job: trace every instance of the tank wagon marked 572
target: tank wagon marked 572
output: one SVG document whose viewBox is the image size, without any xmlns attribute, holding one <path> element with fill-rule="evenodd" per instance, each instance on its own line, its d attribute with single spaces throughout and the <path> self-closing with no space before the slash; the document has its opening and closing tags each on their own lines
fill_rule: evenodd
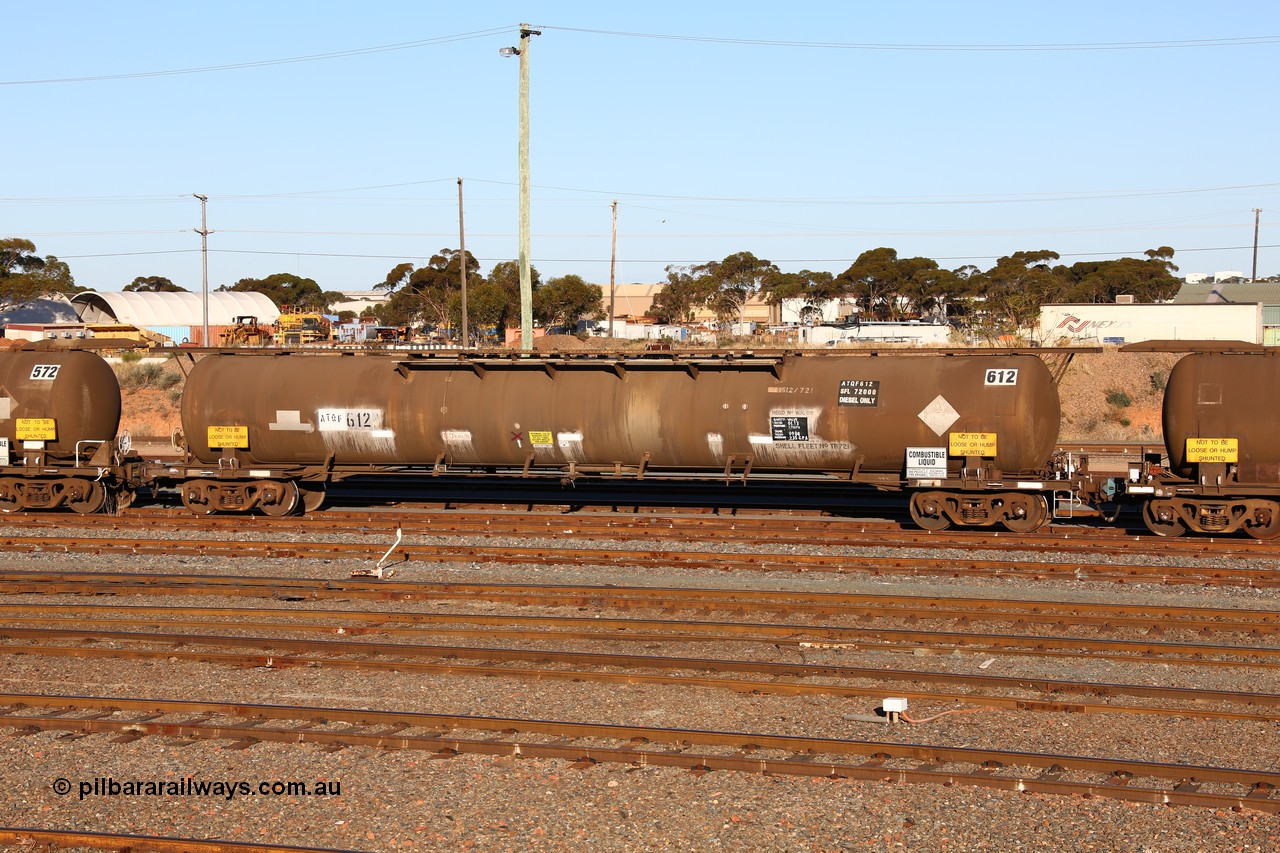
<svg viewBox="0 0 1280 853">
<path fill-rule="evenodd" d="M 0 359 L 0 510 L 69 508 L 80 513 L 93 513 L 109 506 L 127 506 L 134 494 L 122 476 L 122 448 L 116 444 L 121 412 L 121 391 L 113 370 L 96 354 L 74 350 L 36 350 L 5 353 Z"/>
</svg>

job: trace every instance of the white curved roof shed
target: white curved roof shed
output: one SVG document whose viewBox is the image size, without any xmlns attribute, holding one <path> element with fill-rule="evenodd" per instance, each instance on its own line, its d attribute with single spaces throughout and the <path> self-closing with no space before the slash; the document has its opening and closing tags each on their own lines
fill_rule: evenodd
<svg viewBox="0 0 1280 853">
<path fill-rule="evenodd" d="M 126 323 L 142 328 L 173 326 L 200 326 L 204 323 L 202 294 L 188 292 L 83 292 L 72 297 L 71 302 L 84 323 Z M 263 324 L 275 323 L 281 312 L 266 295 L 254 292 L 218 292 L 208 293 L 208 321 L 210 325 L 230 325 L 237 316 L 254 316 Z"/>
</svg>

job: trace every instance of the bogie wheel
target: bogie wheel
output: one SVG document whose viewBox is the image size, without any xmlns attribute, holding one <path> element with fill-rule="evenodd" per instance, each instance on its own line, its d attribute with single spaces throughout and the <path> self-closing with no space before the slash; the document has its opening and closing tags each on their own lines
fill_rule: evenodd
<svg viewBox="0 0 1280 853">
<path fill-rule="evenodd" d="M 1254 509 L 1252 517 L 1245 522 L 1243 526 L 1245 531 L 1253 538 L 1261 540 L 1269 540 L 1280 536 L 1280 506 L 1274 502 L 1268 501 L 1265 505 Z"/>
<path fill-rule="evenodd" d="M 0 479 L 0 512 L 14 512 L 22 509 L 22 505 L 17 488 L 17 480 L 10 478 Z"/>
<path fill-rule="evenodd" d="M 1186 532 L 1186 527 L 1178 518 L 1171 504 L 1148 501 L 1143 504 L 1142 513 L 1144 524 L 1154 534 L 1165 537 L 1177 537 Z"/>
<path fill-rule="evenodd" d="M 209 504 L 205 487 L 205 481 L 199 480 L 184 481 L 179 487 L 182 501 L 185 508 L 194 513 L 201 514 L 211 514 L 215 509 Z"/>
<path fill-rule="evenodd" d="M 317 511 L 324 503 L 326 496 L 326 489 L 322 483 L 307 483 L 303 482 L 298 484 L 301 491 L 304 511 L 309 513 Z"/>
<path fill-rule="evenodd" d="M 946 498 L 944 494 L 935 492 L 920 492 L 912 495 L 910 500 L 909 507 L 910 514 L 914 522 L 921 528 L 931 531 L 941 531 L 950 527 L 951 521 L 945 512 Z"/>
<path fill-rule="evenodd" d="M 65 505 L 72 510 L 80 514 L 89 514 L 99 512 L 105 506 L 107 495 L 105 487 L 97 480 L 73 480 L 68 487 L 69 496 L 65 500 Z"/>
<path fill-rule="evenodd" d="M 265 493 L 257 505 L 265 515 L 276 517 L 280 517 L 293 514 L 302 507 L 302 501 L 297 483 L 291 480 L 269 484 L 263 492 L 270 490 L 274 499 L 268 502 Z"/>
<path fill-rule="evenodd" d="M 1028 533 L 1039 529 L 1048 518 L 1049 512 L 1045 496 L 1038 494 L 1014 494 L 1006 500 L 1006 517 L 1002 519 L 1003 526 L 1008 530 L 1015 533 Z"/>
</svg>

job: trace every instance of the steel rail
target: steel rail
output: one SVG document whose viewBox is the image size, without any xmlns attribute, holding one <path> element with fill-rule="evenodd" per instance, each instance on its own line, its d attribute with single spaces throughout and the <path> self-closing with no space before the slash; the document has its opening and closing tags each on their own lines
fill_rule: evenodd
<svg viewBox="0 0 1280 853">
<path fill-rule="evenodd" d="M 976 687 L 1004 686 L 1013 689 L 1036 689 L 1023 681 L 1007 677 L 958 675 L 943 679 L 915 677 L 939 673 L 868 670 L 868 678 L 882 674 L 893 688 L 881 684 L 869 687 L 823 683 L 806 683 L 772 676 L 766 679 L 689 676 L 627 672 L 598 672 L 499 665 L 435 663 L 417 661 L 265 654 L 238 654 L 175 649 L 151 650 L 39 644 L 23 646 L 0 645 L 0 653 L 88 659 L 175 661 L 199 662 L 246 668 L 283 669 L 299 667 L 463 677 L 494 677 L 525 681 L 565 681 L 727 690 L 743 694 L 770 694 L 788 696 L 824 695 L 845 698 L 882 698 L 891 690 L 894 696 L 926 702 L 947 703 L 1033 712 L 1095 714 L 1122 714 L 1238 721 L 1271 722 L 1280 720 L 1280 712 L 1251 712 L 1202 707 L 1169 707 L 1030 698 L 905 688 L 901 685 L 918 681 Z M 1162 701 L 1231 702 L 1235 705 L 1280 705 L 1280 696 L 1219 691 L 1217 696 L 1207 697 L 1201 688 L 1143 688 L 1144 695 Z M 1080 682 L 1053 681 L 1051 695 L 1067 693 L 1120 694 L 1115 685 Z"/>
<path fill-rule="evenodd" d="M 624 762 L 634 766 L 676 766 L 700 772 L 727 770 L 765 774 L 977 785 L 1005 790 L 1100 796 L 1139 801 L 1280 812 L 1280 801 L 1270 795 L 1280 784 L 1280 771 L 1164 763 L 1131 759 L 736 732 L 422 713 L 104 697 L 39 696 L 28 694 L 0 694 L 0 702 L 12 706 L 0 718 L 0 725 L 31 731 L 49 730 L 123 734 L 131 739 L 151 735 L 206 739 L 232 739 L 247 746 L 258 742 L 311 743 L 335 747 L 431 750 L 441 756 L 464 754 L 561 758 L 587 768 L 603 761 Z M 157 722 L 152 715 L 137 719 L 67 718 L 67 710 L 198 715 L 195 720 Z M 316 730 L 315 723 L 275 728 L 263 723 L 283 720 L 388 727 L 383 732 Z M 513 735 L 631 742 L 626 748 L 510 739 Z M 455 730 L 498 731 L 508 739 L 469 740 L 448 735 Z M 1060 778 L 1067 772 L 1086 772 L 1104 777 L 1100 783 L 1074 782 Z M 31 706 L 55 708 L 55 716 L 32 716 L 13 713 Z M 1232 785 L 1247 793 L 1201 792 L 1200 784 Z M 689 753 L 688 746 L 733 749 L 737 754 Z M 1172 782 L 1173 786 L 1147 787 L 1132 784 L 1136 778 Z M 249 718 L 249 724 L 214 724 L 210 717 Z M 673 743 L 678 749 L 641 749 L 639 744 Z M 1038 777 L 1008 772 L 1015 768 L 1040 768 Z M 913 768 L 887 767 L 889 760 L 918 762 Z M 946 770 L 954 764 L 978 768 L 970 773 Z M 870 759 L 860 765 L 825 757 Z M 779 759 L 759 754 L 764 749 L 787 754 Z M 415 729 L 437 732 L 429 735 L 407 735 L 402 732 Z"/>
<path fill-rule="evenodd" d="M 690 626 L 686 633 L 629 630 L 650 621 L 562 617 L 437 615 L 441 621 L 430 628 L 373 625 L 345 626 L 246 621 L 235 622 L 238 630 L 279 630 L 306 633 L 322 632 L 358 636 L 374 633 L 410 636 L 425 634 L 527 641 L 545 641 L 551 638 L 607 642 L 652 643 L 749 643 L 793 647 L 802 656 L 806 650 L 917 652 L 923 644 L 917 640 L 894 643 L 880 636 L 858 638 L 839 635 L 841 628 L 822 629 L 828 636 L 817 638 L 797 626 L 652 621 L 657 627 Z M 1131 663 L 1150 663 L 1211 669 L 1246 667 L 1263 671 L 1280 668 L 1280 661 L 1242 660 L 1250 657 L 1252 647 L 1227 647 L 1239 650 L 1235 656 L 1227 658 L 1152 656 L 1162 650 L 1157 646 L 1142 655 L 1120 651 L 1050 649 L 1037 644 L 1028 648 L 997 647 L 970 642 L 963 646 L 963 651 L 1018 657 L 1103 659 Z M 44 619 L 33 618 L 25 620 L 0 620 L 27 630 L 39 630 L 67 623 L 119 630 L 121 625 L 159 627 L 209 627 L 215 624 L 207 621 L 124 620 Z M 528 626 L 523 628 L 482 627 L 466 628 L 444 622 Z M 551 620 L 565 619 L 563 623 L 593 627 L 586 630 L 562 627 Z M 942 643 L 929 648 L 954 652 L 962 649 Z M 627 630 L 608 629 L 612 623 L 632 623 Z M 177 634 L 155 634 L 157 638 L 182 638 Z M 0 638 L 10 635 L 0 624 Z"/>
<path fill-rule="evenodd" d="M 73 830 L 42 829 L 21 827 L 0 827 L 0 844 L 17 846 L 22 848 L 47 847 L 68 847 L 118 851 L 150 851 L 154 853 L 357 853 L 347 849 L 258 844 L 217 839 L 202 839 L 92 832 Z"/>
<path fill-rule="evenodd" d="M 1272 647 L 1040 635 L 1014 635 L 900 628 L 851 627 L 839 630 L 840 636 L 872 648 L 871 640 L 895 641 L 899 644 L 927 645 L 950 649 L 977 649 L 995 651 L 1009 649 L 1040 651 L 1102 652 L 1115 659 L 1124 655 L 1162 661 L 1183 658 L 1198 659 L 1228 659 L 1239 666 L 1256 659 L 1280 664 L 1280 648 Z M 217 634 L 151 634 L 123 631 L 92 631 L 65 628 L 0 625 L 0 635 L 18 638 L 37 636 L 89 639 L 99 637 L 127 640 L 150 637 L 189 638 L 192 642 L 224 636 Z M 716 638 L 702 633 L 694 636 L 647 633 L 644 638 L 649 641 L 674 642 L 708 641 Z M 519 639 L 540 640 L 551 636 L 544 631 L 533 629 L 514 633 Z M 618 635 L 611 632 L 594 632 L 594 639 L 617 639 Z M 469 632 L 476 637 L 494 633 L 491 628 Z M 269 627 L 284 631 L 297 630 L 278 623 L 272 623 Z M 409 644 L 387 643 L 380 646 L 412 648 Z M 333 642 L 329 641 L 308 641 L 277 638 L 279 642 Z M 424 630 L 409 630 L 387 633 L 422 634 Z M 225 637 L 228 643 L 244 638 Z M 759 637 L 760 642 L 770 642 L 774 640 Z M 237 628 L 254 627 L 237 624 Z M 375 644 L 361 641 L 367 647 Z"/>
<path fill-rule="evenodd" d="M 1149 535 L 1134 536 L 1106 528 L 1071 528 L 1068 532 L 1045 530 L 1020 535 L 997 529 L 954 530 L 934 532 L 912 530 L 894 522 L 814 516 L 789 516 L 779 519 L 756 514 L 726 516 L 699 514 L 606 514 L 602 512 L 544 513 L 495 512 L 488 506 L 480 516 L 455 510 L 389 514 L 331 511 L 300 518 L 278 519 L 253 515 L 195 516 L 168 511 L 113 517 L 108 521 L 86 521 L 86 527 L 189 529 L 205 531 L 264 529 L 305 530 L 311 534 L 363 532 L 367 536 L 402 528 L 406 533 L 435 536 L 568 536 L 625 541 L 680 535 L 686 538 L 704 537 L 773 545 L 814 545 L 818 536 L 822 546 L 953 548 L 1014 549 L 1041 552 L 1174 556 L 1280 558 L 1280 543 L 1241 538 L 1197 537 L 1170 540 Z M 37 514 L 7 516 L 5 526 L 66 527 L 60 518 Z"/>
<path fill-rule="evenodd" d="M 817 554 L 752 554 L 709 551 L 632 551 L 612 549 L 577 549 L 410 544 L 397 548 L 405 561 L 428 563 L 484 562 L 592 567 L 601 566 L 668 570 L 673 568 L 724 571 L 832 572 L 929 576 L 1037 579 L 1054 578 L 1144 582 L 1237 585 L 1260 588 L 1280 587 L 1280 570 L 1211 567 L 1128 565 L 1097 563 L 1062 563 L 910 557 L 872 557 Z M 192 555 L 212 557 L 246 557 L 375 560 L 385 551 L 385 545 L 338 542 L 250 542 L 238 540 L 86 539 L 28 537 L 0 538 L 0 549 L 33 553 L 126 553 L 132 555 Z"/>
<path fill-rule="evenodd" d="M 342 622 L 346 631 L 358 630 L 350 623 L 371 623 L 375 629 L 389 633 L 417 632 L 422 629 L 393 627 L 390 623 L 409 623 L 413 625 L 473 622 L 480 624 L 540 624 L 555 628 L 583 626 L 606 627 L 618 631 L 673 629 L 685 632 L 720 634 L 750 631 L 786 638 L 800 633 L 831 639 L 857 634 L 859 628 L 791 623 L 756 625 L 702 620 L 688 621 L 621 618 L 424 613 L 405 611 L 335 609 L 298 611 L 275 608 L 233 608 L 56 604 L 38 603 L 0 603 L 0 622 L 17 622 L 27 619 L 45 622 L 93 619 L 96 624 L 149 622 L 155 620 L 186 627 L 208 623 L 210 618 L 235 618 L 240 625 L 269 626 L 264 617 L 323 619 Z M 886 596 L 862 607 L 846 607 L 841 615 L 864 618 L 951 622 L 966 625 L 974 622 L 1007 623 L 1019 628 L 1034 625 L 1087 627 L 1105 631 L 1123 628 L 1161 634 L 1171 630 L 1205 633 L 1235 633 L 1256 636 L 1280 633 L 1280 611 L 1262 611 L 1099 605 L 1100 613 L 1080 613 L 1093 607 L 1089 604 L 1044 606 L 1037 602 L 1004 601 L 1001 606 L 939 607 L 937 602 L 906 596 Z M 710 598 L 699 600 L 699 608 L 750 610 L 737 601 Z M 103 614 L 124 615 L 126 619 L 110 620 Z M 317 623 L 300 630 L 324 630 Z M 12 614 L 39 614 L 30 618 Z"/>
<path fill-rule="evenodd" d="M 962 608 L 995 620 L 1017 616 L 1026 622 L 1044 622 L 1082 610 L 1120 620 L 1130 617 L 1149 618 L 1163 626 L 1180 620 L 1237 623 L 1247 616 L 1260 632 L 1280 623 L 1280 610 L 1268 610 L 1058 601 L 1042 599 L 1014 599 L 794 591 L 790 590 L 734 590 L 703 587 L 656 587 L 544 584 L 488 584 L 455 582 L 399 581 L 220 575 L 162 575 L 138 572 L 47 571 L 0 571 L 0 593 L 46 595 L 85 592 L 95 593 L 176 594 L 274 596 L 283 600 L 345 598 L 384 600 L 480 600 L 522 606 L 552 606 L 679 609 L 713 612 L 789 612 L 815 614 L 861 615 L 864 611 L 889 613 L 891 608 L 905 606 L 918 610 L 943 613 Z"/>
<path fill-rule="evenodd" d="M 361 654 L 410 658 L 521 661 L 528 663 L 557 663 L 581 667 L 705 671 L 725 673 L 757 673 L 776 678 L 838 678 L 860 680 L 961 684 L 979 687 L 997 686 L 1009 690 L 1034 690 L 1041 693 L 1088 692 L 1098 695 L 1125 695 L 1176 701 L 1186 699 L 1249 705 L 1280 706 L 1280 694 L 1112 683 L 1081 683 L 1033 677 L 973 675 L 913 670 L 889 670 L 833 664 L 673 657 L 541 649 L 451 646 L 342 640 L 183 634 L 170 635 L 136 632 L 100 632 L 63 629 L 2 629 L 0 636 L 47 642 L 51 640 L 162 644 L 166 643 L 217 648 L 250 648 L 284 652 L 341 655 Z M 0 653 L 9 648 L 0 644 Z"/>
</svg>

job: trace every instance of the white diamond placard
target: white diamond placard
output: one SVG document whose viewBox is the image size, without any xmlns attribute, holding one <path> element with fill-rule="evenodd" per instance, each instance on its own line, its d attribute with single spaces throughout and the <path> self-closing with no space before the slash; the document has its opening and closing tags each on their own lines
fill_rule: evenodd
<svg viewBox="0 0 1280 853">
<path fill-rule="evenodd" d="M 918 417 L 938 435 L 943 435 L 960 416 L 946 399 L 942 395 L 938 395 L 934 400 L 919 413 Z"/>
</svg>

